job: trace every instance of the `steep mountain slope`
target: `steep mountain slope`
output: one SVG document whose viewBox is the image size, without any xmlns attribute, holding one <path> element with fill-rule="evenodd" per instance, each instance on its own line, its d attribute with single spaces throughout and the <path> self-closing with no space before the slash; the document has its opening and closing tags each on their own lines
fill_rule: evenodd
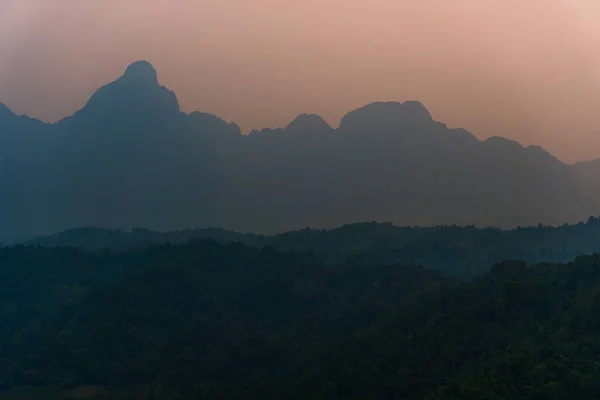
<svg viewBox="0 0 600 400">
<path fill-rule="evenodd" d="M 469 224 L 508 227 L 541 223 L 554 224 L 583 220 L 598 213 L 598 205 L 579 191 L 573 170 L 538 147 L 524 148 L 517 143 L 498 137 L 481 142 L 465 130 L 450 129 L 434 119 L 420 102 L 370 104 L 347 114 L 336 130 L 316 115 L 301 115 L 284 128 L 255 131 L 245 137 L 237 126 L 205 113 L 182 114 L 175 94 L 159 84 L 156 71 L 149 63 L 142 61 L 130 65 L 122 77 L 98 90 L 80 111 L 54 125 L 12 114 L 5 106 L 0 109 L 0 160 L 6 173 L 0 177 L 0 221 L 0 240 L 60 231 L 75 226 L 95 226 L 126 229 L 141 226 L 162 231 L 197 226 L 219 226 L 242 231 L 275 232 L 306 227 L 332 227 L 356 221 L 390 221 L 404 225 Z"/>
</svg>

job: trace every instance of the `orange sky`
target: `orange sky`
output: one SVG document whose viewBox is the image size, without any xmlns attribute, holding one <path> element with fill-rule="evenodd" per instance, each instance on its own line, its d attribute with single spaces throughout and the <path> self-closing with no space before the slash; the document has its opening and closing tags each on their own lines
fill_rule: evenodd
<svg viewBox="0 0 600 400">
<path fill-rule="evenodd" d="M 465 127 L 481 138 L 500 134 L 527 144 L 540 144 L 566 162 L 600 157 L 600 0 L 0 0 L 0 100 L 15 111 L 52 122 L 79 109 L 96 88 L 120 76 L 129 63 L 140 58 L 154 63 L 162 83 L 176 92 L 184 111 L 198 110 L 213 113 L 239 124 L 243 130 L 286 125 L 297 113 L 318 113 L 336 127 L 344 113 L 374 100 L 421 100 L 436 118 L 452 127 Z"/>
</svg>

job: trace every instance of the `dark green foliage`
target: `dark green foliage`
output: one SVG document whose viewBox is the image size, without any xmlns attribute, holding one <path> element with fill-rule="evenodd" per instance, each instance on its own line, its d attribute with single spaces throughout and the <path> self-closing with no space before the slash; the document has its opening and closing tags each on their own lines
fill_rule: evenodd
<svg viewBox="0 0 600 400">
<path fill-rule="evenodd" d="M 535 264 L 512 260 L 495 264 L 488 272 L 468 282 L 455 282 L 423 267 L 394 265 L 382 266 L 348 262 L 335 266 L 303 252 L 284 253 L 269 247 L 261 249 L 232 244 L 201 241 L 183 245 L 166 245 L 117 254 L 92 254 L 66 248 L 19 247 L 0 251 L 2 345 L 0 349 L 0 399 L 27 398 L 64 398 L 80 392 L 97 399 L 352 399 L 596 399 L 600 389 L 600 256 L 582 256 L 567 264 Z"/>
<path fill-rule="evenodd" d="M 107 248 L 114 251 L 140 249 L 159 243 L 186 243 L 193 239 L 209 239 L 224 243 L 239 242 L 255 247 L 271 246 L 283 251 L 310 251 L 319 257 L 322 261 L 332 265 L 349 262 L 368 266 L 385 264 L 424 265 L 437 271 L 443 275 L 461 279 L 473 277 L 487 270 L 492 263 L 513 259 L 523 260 L 529 263 L 546 262 L 567 262 L 579 255 L 600 252 L 600 221 L 592 216 L 586 223 L 556 227 L 539 226 L 507 230 L 489 228 L 481 229 L 470 226 L 440 226 L 427 228 L 409 227 L 398 227 L 388 223 L 362 223 L 346 225 L 336 229 L 328 230 L 305 229 L 272 236 L 237 233 L 218 228 L 177 231 L 162 233 L 137 228 L 131 232 L 91 228 L 81 228 L 33 240 L 31 244 L 47 246 L 72 246 L 93 251 L 97 251 Z"/>
</svg>

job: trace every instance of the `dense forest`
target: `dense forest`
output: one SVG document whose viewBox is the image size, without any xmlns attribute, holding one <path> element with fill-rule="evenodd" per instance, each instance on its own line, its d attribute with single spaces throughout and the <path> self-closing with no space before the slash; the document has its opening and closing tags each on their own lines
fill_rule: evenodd
<svg viewBox="0 0 600 400">
<path fill-rule="evenodd" d="M 222 243 L 239 242 L 252 247 L 260 248 L 270 246 L 282 251 L 310 251 L 323 262 L 332 265 L 350 262 L 363 265 L 386 264 L 423 265 L 435 270 L 443 276 L 461 279 L 473 277 L 488 269 L 493 263 L 513 259 L 523 260 L 529 263 L 546 262 L 567 262 L 579 255 L 600 252 L 600 219 L 591 216 L 587 222 L 557 227 L 545 226 L 526 227 L 510 230 L 469 226 L 399 227 L 389 223 L 365 223 L 349 224 L 332 230 L 316 229 L 306 229 L 274 235 L 243 234 L 218 228 L 196 229 L 166 232 L 158 232 L 142 229 L 128 231 L 92 228 L 77 228 L 54 235 L 36 238 L 23 243 L 28 245 L 55 246 L 70 246 L 89 251 L 119 251 L 140 250 L 152 245 L 164 243 L 180 244 L 196 239 L 208 239 Z"/>
<path fill-rule="evenodd" d="M 487 270 L 474 278 L 457 280 L 416 264 L 367 263 L 347 257 L 335 263 L 304 249 L 290 250 L 198 239 L 184 244 L 155 244 L 127 250 L 89 251 L 70 247 L 12 246 L 0 250 L 0 400 L 69 398 L 147 400 L 230 399 L 596 399 L 600 390 L 600 255 L 575 257 L 571 262 L 527 264 L 523 261 L 506 261 L 489 265 Z"/>
</svg>

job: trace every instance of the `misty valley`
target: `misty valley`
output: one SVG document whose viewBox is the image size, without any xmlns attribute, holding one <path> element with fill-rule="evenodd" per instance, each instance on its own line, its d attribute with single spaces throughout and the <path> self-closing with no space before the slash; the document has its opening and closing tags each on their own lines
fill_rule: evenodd
<svg viewBox="0 0 600 400">
<path fill-rule="evenodd" d="M 435 120 L 420 101 L 370 103 L 345 115 L 336 129 L 316 114 L 301 114 L 284 128 L 254 130 L 245 136 L 237 125 L 203 112 L 182 113 L 176 94 L 160 84 L 155 68 L 145 60 L 132 63 L 121 77 L 97 90 L 82 109 L 53 125 L 15 113 L 0 105 L 0 400 L 94 399 L 99 400 L 318 399 L 489 399 L 598 399 L 600 388 L 600 159 L 567 165 L 539 146 L 525 146 L 500 136 L 482 141 L 464 129 L 452 129 Z"/>
</svg>

